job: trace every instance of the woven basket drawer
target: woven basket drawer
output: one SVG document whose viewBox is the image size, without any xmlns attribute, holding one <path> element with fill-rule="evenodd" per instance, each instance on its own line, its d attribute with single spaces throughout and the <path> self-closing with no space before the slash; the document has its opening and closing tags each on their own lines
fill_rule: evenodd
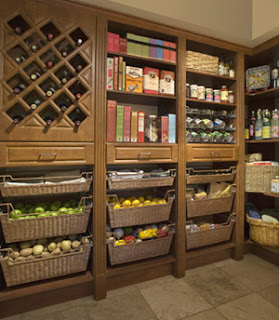
<svg viewBox="0 0 279 320">
<path fill-rule="evenodd" d="M 114 242 L 108 242 L 108 250 L 110 262 L 111 265 L 121 264 L 144 259 L 151 258 L 163 255 L 169 254 L 170 248 L 174 233 L 174 231 L 170 231 L 167 237 L 160 238 L 152 240 L 144 241 L 137 243 L 130 244 L 118 246 L 114 246 Z"/>
<path fill-rule="evenodd" d="M 225 182 L 225 181 L 229 182 L 233 181 L 236 173 L 236 167 L 230 167 L 229 169 L 213 170 L 196 170 L 192 168 L 187 169 L 186 172 L 186 180 L 187 184 L 199 184 L 204 183 L 221 182 Z M 208 174 L 203 174 L 205 173 L 210 173 Z"/>
<path fill-rule="evenodd" d="M 26 283 L 47 279 L 63 276 L 76 273 L 85 271 L 87 268 L 91 246 L 90 244 L 82 246 L 83 250 L 76 252 L 64 253 L 57 256 L 53 256 L 45 258 L 40 257 L 33 260 L 26 261 L 20 262 L 12 262 L 3 258 L 0 259 L 1 266 L 6 283 L 7 287 L 13 286 Z"/>
</svg>

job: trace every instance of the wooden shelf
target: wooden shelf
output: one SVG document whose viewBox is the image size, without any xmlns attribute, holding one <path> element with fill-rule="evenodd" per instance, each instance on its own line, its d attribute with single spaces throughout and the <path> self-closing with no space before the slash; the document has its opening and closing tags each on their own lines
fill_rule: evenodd
<svg viewBox="0 0 279 320">
<path fill-rule="evenodd" d="M 87 272 L 61 278 L 45 280 L 44 281 L 36 282 L 20 286 L 2 289 L 0 292 L 0 302 L 1 316 L 10 316 L 14 314 L 20 313 L 48 306 L 57 303 L 61 303 L 69 300 L 83 297 L 92 294 L 93 282 L 93 275 L 89 272 Z M 17 306 L 15 309 L 14 304 L 17 300 Z"/>
<path fill-rule="evenodd" d="M 254 97 L 258 99 L 261 98 L 272 98 L 279 97 L 279 87 L 275 88 L 272 88 L 265 91 L 261 91 L 253 93 L 245 93 L 246 97 L 253 99 Z"/>
<path fill-rule="evenodd" d="M 246 241 L 245 246 L 249 248 L 247 249 L 252 253 L 262 258 L 263 259 L 268 261 L 278 266 L 279 266 L 279 248 L 275 248 L 261 245 L 256 243 L 249 239 L 250 240 Z"/>
<path fill-rule="evenodd" d="M 231 107 L 235 108 L 236 106 L 236 104 L 220 102 L 220 103 L 212 101 L 200 100 L 192 98 L 186 98 L 186 103 L 190 102 L 191 103 L 199 104 L 203 104 L 202 108 L 206 104 L 214 105 L 222 107 Z"/>
<path fill-rule="evenodd" d="M 279 198 L 279 193 L 274 193 L 270 192 L 268 193 L 264 193 L 264 195 L 270 197 Z"/>
<path fill-rule="evenodd" d="M 176 101 L 176 96 L 167 96 L 151 94 L 122 91 L 114 90 L 107 90 L 107 95 L 108 99 L 112 99 L 120 102 L 136 104 L 142 104 L 146 105 L 155 104 L 157 105 L 160 102 L 165 102 L 170 103 L 168 102 Z"/>
<path fill-rule="evenodd" d="M 204 72 L 196 70 L 190 69 L 186 69 L 186 72 L 189 74 L 194 74 L 196 75 L 209 77 L 217 79 L 226 80 L 232 81 L 232 82 L 236 80 L 236 78 L 234 77 L 220 76 L 216 74 Z"/>
<path fill-rule="evenodd" d="M 264 140 L 246 140 L 245 143 L 254 143 L 252 144 L 257 143 L 274 143 L 279 142 L 279 139 L 273 139 L 275 140 L 271 139 L 268 139 Z"/>
<path fill-rule="evenodd" d="M 125 61 L 133 63 L 134 62 L 140 63 L 141 66 L 147 66 L 151 65 L 152 66 L 171 67 L 171 69 L 174 69 L 176 67 L 176 63 L 168 61 L 156 59 L 154 58 L 140 56 L 127 54 L 128 53 L 117 53 L 109 51 L 107 52 L 108 56 L 121 56 L 126 59 L 125 60 Z"/>
</svg>

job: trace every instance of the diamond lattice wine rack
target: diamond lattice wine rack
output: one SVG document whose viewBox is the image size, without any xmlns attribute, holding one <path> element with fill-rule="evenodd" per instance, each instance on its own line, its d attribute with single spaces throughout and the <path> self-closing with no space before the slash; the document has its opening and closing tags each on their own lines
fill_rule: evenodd
<svg viewBox="0 0 279 320">
<path fill-rule="evenodd" d="M 77 15 L 66 14 L 60 17 L 58 13 L 49 15 L 51 19 L 38 16 L 37 10 L 32 8 L 26 13 L 23 7 L 18 13 L 7 17 L 1 26 L 1 32 L 4 36 L 0 43 L 2 48 L 0 53 L 3 64 L 0 63 L 1 74 L 0 135 L 0 141 L 94 141 L 93 117 L 94 113 L 94 89 L 93 50 L 95 43 L 95 21 L 91 19 L 77 19 Z M 83 25 L 70 22 L 83 20 Z"/>
</svg>

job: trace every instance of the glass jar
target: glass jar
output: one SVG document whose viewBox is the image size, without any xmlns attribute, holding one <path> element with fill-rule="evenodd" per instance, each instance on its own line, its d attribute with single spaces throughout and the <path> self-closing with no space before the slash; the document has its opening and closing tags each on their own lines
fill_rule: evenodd
<svg viewBox="0 0 279 320">
<path fill-rule="evenodd" d="M 226 85 L 222 85 L 221 92 L 221 102 L 228 103 L 228 87 L 227 89 Z"/>
<path fill-rule="evenodd" d="M 235 99 L 234 92 L 232 91 L 228 91 L 228 102 L 233 104 L 234 102 L 235 104 Z"/>
<path fill-rule="evenodd" d="M 197 84 L 193 84 L 191 85 L 190 86 L 190 97 L 196 99 L 198 98 L 198 86 Z"/>
<path fill-rule="evenodd" d="M 146 117 L 145 124 L 145 142 L 158 142 L 158 133 L 157 120 L 157 116 L 155 115 L 150 115 Z"/>
<path fill-rule="evenodd" d="M 188 83 L 186 83 L 186 97 L 189 98 L 190 96 L 190 84 Z"/>
</svg>

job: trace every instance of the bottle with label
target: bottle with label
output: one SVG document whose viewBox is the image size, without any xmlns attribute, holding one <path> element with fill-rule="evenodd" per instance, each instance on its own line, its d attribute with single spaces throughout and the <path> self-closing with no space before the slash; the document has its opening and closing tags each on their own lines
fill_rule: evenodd
<svg viewBox="0 0 279 320">
<path fill-rule="evenodd" d="M 271 72 L 272 86 L 274 88 L 278 87 L 279 85 L 279 74 L 278 63 L 279 61 L 275 61 L 274 64 L 274 66 Z"/>
<path fill-rule="evenodd" d="M 235 76 L 235 71 L 232 59 L 231 58 L 229 65 L 230 66 L 229 69 L 229 76 L 230 78 L 234 78 Z"/>
<path fill-rule="evenodd" d="M 272 179 L 271 182 L 271 192 L 275 193 L 279 193 L 279 176 L 274 176 L 276 177 Z"/>
<path fill-rule="evenodd" d="M 255 126 L 255 140 L 262 140 L 262 134 L 263 122 L 261 113 L 261 109 L 258 109 L 257 114 L 257 118 Z"/>
<path fill-rule="evenodd" d="M 225 59 L 224 68 L 224 76 L 229 76 L 229 70 L 230 68 L 228 59 Z"/>
<path fill-rule="evenodd" d="M 247 117 L 245 117 L 245 140 L 249 140 L 249 130 L 248 121 Z"/>
<path fill-rule="evenodd" d="M 271 129 L 270 119 L 269 112 L 267 109 L 263 111 L 263 121 L 262 138 L 265 139 L 270 139 L 271 135 L 270 129 Z"/>
<path fill-rule="evenodd" d="M 17 94 L 18 94 L 26 88 L 26 85 L 22 83 L 19 84 L 13 88 L 14 93 Z"/>
<path fill-rule="evenodd" d="M 228 103 L 228 92 L 229 92 L 227 87 L 225 86 L 227 85 L 222 85 L 221 92 L 221 102 Z"/>
<path fill-rule="evenodd" d="M 249 136 L 250 140 L 255 140 L 255 126 L 256 122 L 255 111 L 252 111 L 252 115 L 250 121 L 249 132 Z"/>
<path fill-rule="evenodd" d="M 222 58 L 220 58 L 219 61 L 218 68 L 218 72 L 219 76 L 224 76 L 224 62 Z"/>
<path fill-rule="evenodd" d="M 279 116 L 278 111 L 279 110 L 275 109 L 272 111 L 271 128 L 271 139 L 278 139 L 279 137 Z"/>
<path fill-rule="evenodd" d="M 58 114 L 50 107 L 48 107 L 46 108 L 40 112 L 40 114 L 41 118 L 45 121 L 46 125 L 46 127 L 50 127 L 53 122 L 58 116 Z"/>
</svg>

